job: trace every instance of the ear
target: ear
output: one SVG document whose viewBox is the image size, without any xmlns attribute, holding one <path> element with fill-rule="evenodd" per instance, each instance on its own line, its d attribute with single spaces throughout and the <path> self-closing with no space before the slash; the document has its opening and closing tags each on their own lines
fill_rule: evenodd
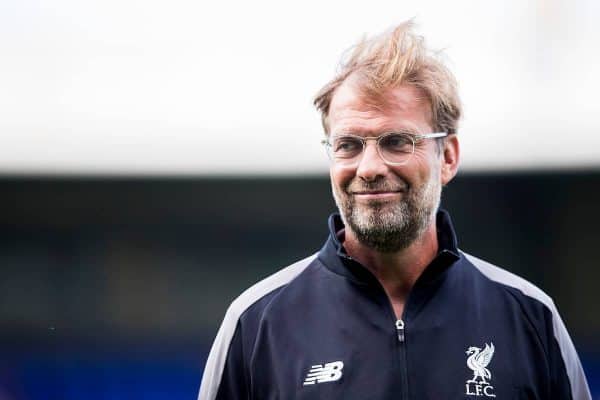
<svg viewBox="0 0 600 400">
<path fill-rule="evenodd" d="M 442 185 L 445 185 L 451 181 L 456 174 L 458 170 L 460 151 L 459 141 L 456 134 L 452 134 L 445 138 L 443 150 L 441 156 L 441 176 L 440 176 Z"/>
</svg>

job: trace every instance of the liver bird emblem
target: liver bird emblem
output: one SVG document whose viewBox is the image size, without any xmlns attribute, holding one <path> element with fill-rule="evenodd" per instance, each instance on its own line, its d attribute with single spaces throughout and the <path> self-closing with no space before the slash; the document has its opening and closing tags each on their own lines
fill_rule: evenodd
<svg viewBox="0 0 600 400">
<path fill-rule="evenodd" d="M 467 381 L 467 383 L 473 383 L 488 384 L 487 380 L 491 380 L 491 372 L 486 368 L 493 356 L 494 352 L 494 346 L 492 342 L 488 346 L 487 342 L 483 350 L 477 347 L 469 347 L 466 353 L 468 355 L 467 364 L 470 369 L 473 370 L 474 374 L 473 378 Z M 479 377 L 480 381 L 476 382 Z"/>
</svg>

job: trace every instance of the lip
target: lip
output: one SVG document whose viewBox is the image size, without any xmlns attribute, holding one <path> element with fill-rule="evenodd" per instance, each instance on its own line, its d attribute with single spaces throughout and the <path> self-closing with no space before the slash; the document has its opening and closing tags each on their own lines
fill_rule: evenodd
<svg viewBox="0 0 600 400">
<path fill-rule="evenodd" d="M 401 195 L 402 191 L 372 191 L 368 192 L 354 192 L 353 194 L 356 198 L 361 199 L 367 200 L 386 199 L 393 198 Z"/>
</svg>

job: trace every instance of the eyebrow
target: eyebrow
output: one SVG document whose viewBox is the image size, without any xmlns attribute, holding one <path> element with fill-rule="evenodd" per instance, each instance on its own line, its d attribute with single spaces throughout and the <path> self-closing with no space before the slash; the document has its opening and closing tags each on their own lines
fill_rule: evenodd
<svg viewBox="0 0 600 400">
<path fill-rule="evenodd" d="M 416 130 L 411 128 L 402 128 L 390 131 L 390 132 L 396 133 L 400 133 L 412 135 L 418 135 L 421 133 Z"/>
<path fill-rule="evenodd" d="M 363 137 L 367 137 L 380 136 L 386 134 L 395 133 L 413 135 L 418 135 L 421 133 L 410 128 L 404 128 L 384 130 L 377 132 L 369 131 L 369 133 L 362 132 L 358 131 L 346 130 L 344 129 L 338 132 L 332 132 L 330 136 L 338 136 L 351 135 Z"/>
</svg>

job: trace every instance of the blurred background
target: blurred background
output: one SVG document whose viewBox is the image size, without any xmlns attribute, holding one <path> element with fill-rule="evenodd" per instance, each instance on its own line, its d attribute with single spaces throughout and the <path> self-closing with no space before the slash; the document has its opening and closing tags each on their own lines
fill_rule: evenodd
<svg viewBox="0 0 600 400">
<path fill-rule="evenodd" d="M 195 399 L 205 360 L 227 306 L 245 288 L 282 267 L 319 249 L 327 235 L 326 218 L 335 208 L 331 197 L 319 118 L 311 103 L 313 94 L 335 74 L 338 58 L 364 34 L 374 34 L 413 16 L 432 48 L 440 49 L 459 81 L 466 114 L 459 133 L 462 146 L 462 171 L 443 193 L 443 206 L 451 212 L 462 249 L 504 267 L 534 282 L 554 298 L 582 359 L 595 398 L 600 399 L 600 317 L 597 311 L 600 275 L 595 247 L 600 240 L 598 206 L 600 202 L 600 74 L 600 35 L 595 25 L 600 13 L 600 3 L 593 0 L 422 1 L 342 1 L 287 3 L 271 1 L 206 3 L 187 1 L 24 1 L 0 2 L 0 400 L 75 399 Z"/>
</svg>

